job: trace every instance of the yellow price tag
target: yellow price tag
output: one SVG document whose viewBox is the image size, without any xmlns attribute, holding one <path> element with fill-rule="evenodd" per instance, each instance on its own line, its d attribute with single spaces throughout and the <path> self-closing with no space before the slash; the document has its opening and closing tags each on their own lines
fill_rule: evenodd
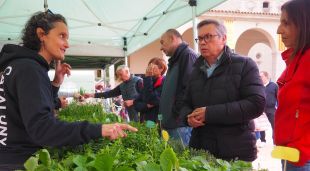
<svg viewBox="0 0 310 171">
<path fill-rule="evenodd" d="M 271 154 L 273 158 L 276 158 L 286 160 L 293 162 L 298 162 L 299 160 L 300 153 L 298 149 L 290 147 L 280 146 L 275 146 L 275 147 L 272 152 Z"/>
<path fill-rule="evenodd" d="M 169 139 L 169 135 L 167 131 L 166 130 L 162 130 L 162 136 L 165 142 L 166 140 L 166 143 Z"/>
</svg>

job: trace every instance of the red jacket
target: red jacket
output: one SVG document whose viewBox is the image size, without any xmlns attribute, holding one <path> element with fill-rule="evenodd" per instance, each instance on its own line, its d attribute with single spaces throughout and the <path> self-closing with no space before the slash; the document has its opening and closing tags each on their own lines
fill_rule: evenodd
<svg viewBox="0 0 310 171">
<path fill-rule="evenodd" d="M 289 49 L 282 53 L 282 57 L 286 64 L 286 68 L 280 77 L 277 82 L 279 86 L 278 101 L 278 108 L 276 112 L 275 119 L 275 132 L 274 136 L 276 145 L 286 146 L 291 147 L 297 148 L 301 153 L 299 162 L 293 163 L 298 166 L 303 166 L 306 162 L 310 160 L 310 78 L 308 75 L 310 71 L 310 49 L 306 50 L 302 56 L 299 52 L 294 58 L 295 59 L 290 60 L 290 55 L 293 50 Z"/>
</svg>

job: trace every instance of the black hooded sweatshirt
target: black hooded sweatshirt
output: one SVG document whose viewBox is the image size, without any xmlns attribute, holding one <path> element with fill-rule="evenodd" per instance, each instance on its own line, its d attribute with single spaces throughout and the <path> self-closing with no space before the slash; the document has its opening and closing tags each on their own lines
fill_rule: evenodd
<svg viewBox="0 0 310 171">
<path fill-rule="evenodd" d="M 54 116 L 54 99 L 52 87 L 48 74 L 49 66 L 46 60 L 36 52 L 25 47 L 14 45 L 5 45 L 0 54 L 0 70 L 2 72 L 0 79 L 0 164 L 22 164 L 34 153 L 43 146 L 49 146 L 54 147 L 78 145 L 87 142 L 92 139 L 96 139 L 101 137 L 101 124 L 91 124 L 87 122 L 80 122 L 68 123 L 57 120 Z"/>
</svg>

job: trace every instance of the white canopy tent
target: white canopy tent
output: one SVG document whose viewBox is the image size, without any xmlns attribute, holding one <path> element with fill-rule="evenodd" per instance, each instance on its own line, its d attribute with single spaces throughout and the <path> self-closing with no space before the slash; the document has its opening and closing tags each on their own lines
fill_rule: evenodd
<svg viewBox="0 0 310 171">
<path fill-rule="evenodd" d="M 59 13 L 66 17 L 68 23 L 70 36 L 70 47 L 67 52 L 68 55 L 104 56 L 115 57 L 123 57 L 130 54 L 157 39 L 165 31 L 169 28 L 176 28 L 193 19 L 193 15 L 197 16 L 216 6 L 226 0 L 108 0 L 45 0 L 48 8 L 54 13 Z M 44 0 L 0 0 L 0 44 L 11 43 L 20 43 L 20 33 L 27 20 L 34 13 L 38 11 L 44 11 Z M 195 2 L 197 5 L 195 8 Z"/>
</svg>

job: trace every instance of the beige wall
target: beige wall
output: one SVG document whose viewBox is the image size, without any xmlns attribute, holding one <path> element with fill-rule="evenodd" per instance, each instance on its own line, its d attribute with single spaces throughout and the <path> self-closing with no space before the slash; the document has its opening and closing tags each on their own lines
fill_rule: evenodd
<svg viewBox="0 0 310 171">
<path fill-rule="evenodd" d="M 187 29 L 185 32 L 184 32 L 182 36 L 184 41 L 188 43 L 191 48 L 193 49 L 193 32 L 192 28 Z"/>
<path fill-rule="evenodd" d="M 160 50 L 160 40 L 158 39 L 153 42 L 145 47 L 135 52 L 128 57 L 128 64 L 132 73 L 137 74 L 144 74 L 148 62 L 151 58 L 156 57 L 162 57 L 167 60 L 165 54 L 163 54 Z M 184 32 L 182 36 L 184 41 L 188 43 L 192 49 L 193 47 L 192 29 L 190 28 Z"/>
<path fill-rule="evenodd" d="M 164 56 L 162 52 L 160 50 L 160 43 L 158 38 L 157 40 L 156 40 L 150 44 L 139 50 L 130 55 L 128 59 L 131 72 L 135 74 L 144 74 L 149 60 L 154 57 L 162 57 Z"/>
</svg>

